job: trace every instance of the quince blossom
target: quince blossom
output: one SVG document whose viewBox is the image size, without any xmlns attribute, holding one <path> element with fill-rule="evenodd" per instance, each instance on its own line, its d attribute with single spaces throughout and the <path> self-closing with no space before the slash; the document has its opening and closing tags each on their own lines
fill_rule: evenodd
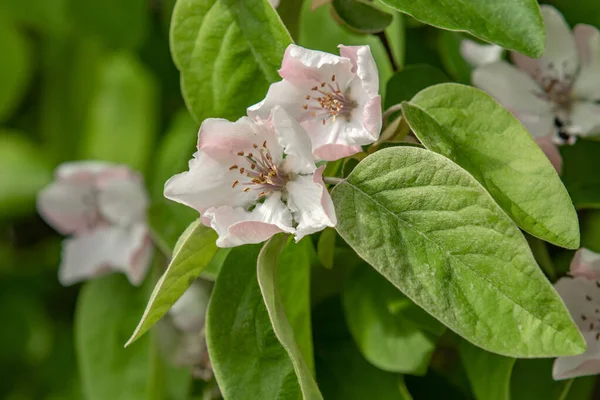
<svg viewBox="0 0 600 400">
<path fill-rule="evenodd" d="M 546 28 L 546 45 L 544 55 L 538 59 L 533 59 L 512 51 L 510 56 L 516 67 L 503 61 L 478 67 L 473 74 L 473 83 L 489 93 L 512 112 L 530 132 L 559 172 L 563 161 L 555 145 L 573 144 L 577 136 L 587 136 L 600 134 L 600 105 L 596 103 L 600 98 L 600 32 L 590 25 L 579 24 L 571 31 L 561 14 L 552 6 L 541 6 Z"/>
<path fill-rule="evenodd" d="M 502 57 L 505 49 L 495 44 L 481 44 L 472 40 L 465 39 L 460 42 L 460 54 L 472 67 L 476 67 L 500 61 Z"/>
<path fill-rule="evenodd" d="M 105 274 L 111 270 L 125 273 L 132 284 L 139 285 L 145 276 L 150 262 L 153 249 L 149 234 L 145 214 L 148 204 L 148 199 L 140 177 L 125 166 L 101 162 L 86 161 L 66 163 L 59 166 L 55 173 L 56 180 L 41 191 L 38 196 L 37 205 L 40 214 L 51 226 L 63 235 L 73 235 L 63 242 L 62 258 L 59 270 L 59 280 L 64 286 Z"/>
<path fill-rule="evenodd" d="M 294 233 L 297 241 L 304 236 L 337 224 L 332 201 L 322 179 L 323 167 L 317 168 L 312 157 L 310 140 L 303 128 L 280 107 L 275 107 L 267 120 L 244 117 L 235 122 L 211 118 L 204 121 L 198 135 L 198 150 L 189 164 L 189 171 L 176 175 L 165 183 L 165 197 L 193 208 L 201 213 L 203 223 L 213 228 L 219 235 L 217 245 L 221 247 L 232 247 L 249 243 L 260 243 L 280 232 Z"/>
<path fill-rule="evenodd" d="M 594 280 L 600 280 L 600 254 L 594 252 L 585 248 L 580 248 L 575 254 L 570 266 L 570 273 L 574 276 L 580 276 Z"/>
<path fill-rule="evenodd" d="M 378 71 L 369 46 L 339 46 L 341 56 L 303 48 L 296 45 L 290 45 L 286 50 L 279 74 L 284 79 L 271 85 L 264 100 L 248 109 L 248 115 L 252 117 L 268 118 L 271 109 L 278 105 L 282 107 L 306 129 L 311 140 L 313 154 L 318 159 L 331 161 L 353 155 L 361 151 L 361 146 L 375 142 L 379 137 L 382 123 L 381 98 L 378 93 L 379 88 Z"/>
</svg>

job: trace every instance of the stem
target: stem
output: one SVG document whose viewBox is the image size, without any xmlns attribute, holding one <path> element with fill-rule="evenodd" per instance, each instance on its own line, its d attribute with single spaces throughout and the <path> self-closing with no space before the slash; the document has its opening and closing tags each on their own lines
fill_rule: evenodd
<svg viewBox="0 0 600 400">
<path fill-rule="evenodd" d="M 380 32 L 378 32 L 377 35 L 381 41 L 386 51 L 392 65 L 394 72 L 399 70 L 400 69 L 398 63 L 397 63 L 392 50 L 389 42 L 386 36 L 384 31 Z"/>
<path fill-rule="evenodd" d="M 386 110 L 385 110 L 383 114 L 382 119 L 384 122 L 394 113 L 402 110 L 402 104 L 397 104 L 390 107 Z"/>
<path fill-rule="evenodd" d="M 336 185 L 344 181 L 345 180 L 340 178 L 334 177 L 324 176 L 323 179 L 326 184 L 329 184 Z"/>
</svg>

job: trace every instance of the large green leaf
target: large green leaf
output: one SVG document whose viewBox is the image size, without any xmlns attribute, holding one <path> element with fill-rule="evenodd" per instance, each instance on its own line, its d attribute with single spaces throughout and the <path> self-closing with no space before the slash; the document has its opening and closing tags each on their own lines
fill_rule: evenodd
<svg viewBox="0 0 600 400">
<path fill-rule="evenodd" d="M 521 232 L 484 189 L 469 173 L 439 154 L 415 147 L 396 147 L 378 151 L 364 159 L 353 171 L 348 178 L 333 189 L 332 195 L 338 218 L 337 231 L 357 253 L 416 303 L 467 340 L 489 351 L 515 357 L 544 357 L 579 354 L 585 350 L 584 341 L 560 298 L 537 265 Z"/>
<path fill-rule="evenodd" d="M 346 24 L 350 29 L 365 33 L 376 33 L 383 32 L 392 22 L 393 16 L 381 10 L 369 2 L 362 0 L 333 0 L 332 5 L 338 18 Z"/>
<path fill-rule="evenodd" d="M 0 53 L 2 56 L 2 62 L 0 62 L 0 121 L 6 119 L 15 109 L 23 97 L 31 74 L 31 67 L 30 63 L 31 59 L 30 48 L 25 36 L 20 32 L 14 24 L 3 15 L 0 15 Z"/>
<path fill-rule="evenodd" d="M 459 352 L 473 391 L 477 400 L 510 400 L 510 381 L 513 368 L 516 359 L 493 354 L 472 345 L 465 341 L 461 341 L 459 345 Z"/>
<path fill-rule="evenodd" d="M 554 381 L 552 378 L 552 367 L 554 360 L 550 359 L 544 359 L 526 360 L 520 359 L 515 362 L 510 383 L 510 388 L 511 400 L 564 400 L 571 388 L 573 380 Z M 578 400 L 583 400 L 583 398 L 578 398 Z"/>
<path fill-rule="evenodd" d="M 256 263 L 261 246 L 254 245 L 232 248 L 220 272 L 213 291 L 207 315 L 206 328 L 207 342 L 212 366 L 218 383 L 224 398 L 237 400 L 254 399 L 258 400 L 271 399 L 301 400 L 302 395 L 293 365 L 288 354 L 276 337 L 257 282 Z M 290 313 L 286 310 L 289 319 L 294 320 Z M 284 288 L 280 287 L 281 293 L 285 295 Z M 305 297 L 309 288 L 305 285 Z M 290 269 L 290 273 L 297 272 Z"/>
<path fill-rule="evenodd" d="M 593 140 L 579 139 L 573 146 L 560 146 L 560 151 L 563 158 L 563 162 L 562 179 L 575 205 L 578 209 L 585 208 L 600 208 L 600 176 L 597 172 L 600 168 L 600 142 Z"/>
<path fill-rule="evenodd" d="M 81 157 L 85 159 L 96 159 L 128 164 L 134 169 L 144 171 L 148 163 L 153 146 L 157 121 L 157 108 L 158 104 L 156 83 L 153 76 L 131 55 L 127 53 L 119 53 L 108 57 L 100 73 L 99 88 L 91 103 L 91 111 L 88 117 L 87 126 L 81 147 Z"/>
<path fill-rule="evenodd" d="M 545 41 L 545 33 L 542 17 L 536 0 L 507 0 L 492 2 L 488 0 L 463 0 L 459 2 L 455 0 L 381 0 L 386 4 L 412 16 L 418 20 L 431 25 L 448 30 L 468 32 L 480 38 L 520 52 L 533 57 L 538 57 L 543 53 Z"/>
<path fill-rule="evenodd" d="M 171 47 L 175 63 L 181 72 L 182 89 L 188 108 L 198 122 L 208 117 L 221 117 L 231 119 L 236 119 L 244 115 L 247 107 L 261 100 L 265 95 L 270 83 L 280 80 L 278 71 L 286 47 L 291 43 L 291 38 L 273 8 L 267 0 L 178 0 L 173 15 L 171 30 Z"/>
<path fill-rule="evenodd" d="M 417 136 L 426 147 L 449 158 L 471 173 L 490 193 L 507 214 L 523 229 L 532 235 L 560 246 L 573 249 L 579 247 L 579 232 L 577 216 L 568 193 L 547 158 L 518 120 L 488 95 L 478 89 L 458 84 L 447 83 L 431 87 L 420 92 L 404 108 L 405 118 Z"/>
<path fill-rule="evenodd" d="M 127 343 L 129 345 L 139 338 L 153 326 L 171 307 L 184 293 L 208 264 L 217 251 L 216 242 L 216 234 L 212 229 L 204 226 L 199 218 L 189 226 L 181 236 L 173 251 L 173 257 L 167 269 L 158 281 L 151 295 L 145 310 L 133 334 Z"/>
<path fill-rule="evenodd" d="M 257 264 L 257 278 L 268 314 L 275 334 L 282 346 L 286 349 L 293 364 L 300 385 L 304 400 L 323 400 L 312 374 L 309 362 L 312 358 L 312 351 L 302 351 L 297 342 L 291 325 L 287 318 L 279 288 L 278 277 L 278 269 L 280 261 L 280 255 L 288 239 L 287 235 L 280 234 L 272 238 L 265 244 L 258 257 Z M 307 311 L 309 307 L 308 296 L 303 296 L 305 300 L 304 305 Z M 309 258 L 304 256 L 304 267 L 309 268 Z M 297 266 L 281 262 L 285 268 L 290 269 Z M 303 257 L 302 252 L 296 256 Z M 295 286 L 298 282 L 293 282 Z"/>
<path fill-rule="evenodd" d="M 0 219 L 34 211 L 37 193 L 52 180 L 52 167 L 46 156 L 37 145 L 26 138 L 22 133 L 0 130 L 0 187 Z"/>
<path fill-rule="evenodd" d="M 111 274 L 88 283 L 84 285 L 79 297 L 75 318 L 75 342 L 84 395 L 87 400 L 150 400 L 164 397 L 160 393 L 168 389 L 163 386 L 158 386 L 152 377 L 159 363 L 163 362 L 149 336 L 145 337 L 133 346 L 124 349 L 123 344 L 136 321 L 136 317 L 143 308 L 147 297 L 147 287 L 136 288 L 132 286 L 122 274 Z M 175 373 L 182 374 L 185 379 L 186 372 L 181 370 Z M 174 383 L 183 382 L 178 378 Z"/>
<path fill-rule="evenodd" d="M 361 352 L 370 363 L 383 370 L 420 375 L 425 374 L 431 357 L 435 349 L 437 336 L 443 332 L 443 326 L 400 292 L 389 282 L 369 266 L 363 265 L 355 270 L 347 282 L 343 295 L 344 310 L 348 325 Z"/>
</svg>

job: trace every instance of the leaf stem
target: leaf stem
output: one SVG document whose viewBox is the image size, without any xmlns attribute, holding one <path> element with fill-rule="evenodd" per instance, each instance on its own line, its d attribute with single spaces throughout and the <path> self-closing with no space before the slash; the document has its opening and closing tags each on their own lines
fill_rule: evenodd
<svg viewBox="0 0 600 400">
<path fill-rule="evenodd" d="M 384 47 L 392 65 L 394 72 L 399 70 L 400 68 L 394 56 L 389 42 L 386 36 L 385 31 L 382 31 L 377 33 L 377 35 L 382 43 Z"/>
</svg>

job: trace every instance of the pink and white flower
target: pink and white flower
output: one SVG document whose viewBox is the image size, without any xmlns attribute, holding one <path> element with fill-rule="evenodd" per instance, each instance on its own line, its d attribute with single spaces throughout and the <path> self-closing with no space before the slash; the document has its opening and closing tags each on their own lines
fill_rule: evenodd
<svg viewBox="0 0 600 400">
<path fill-rule="evenodd" d="M 62 258 L 59 270 L 59 281 L 64 285 L 68 285 L 98 276 L 111 271 L 119 271 L 125 273 L 132 284 L 139 285 L 145 276 L 149 265 L 152 253 L 152 246 L 146 221 L 146 210 L 148 206 L 148 199 L 140 177 L 125 166 L 121 166 L 102 162 L 85 161 L 60 164 L 55 173 L 56 180 L 39 193 L 37 202 L 39 213 L 49 224 L 62 234 L 72 236 L 63 242 Z"/>
<path fill-rule="evenodd" d="M 555 145 L 573 144 L 577 136 L 590 136 L 600 134 L 600 104 L 595 103 L 600 100 L 600 32 L 592 26 L 581 24 L 577 25 L 572 32 L 561 14 L 552 6 L 541 6 L 546 28 L 546 45 L 544 55 L 538 59 L 533 59 L 512 51 L 511 56 L 515 66 L 502 61 L 482 66 L 476 69 L 473 74 L 473 83 L 489 93 L 512 112 L 521 121 L 545 152 L 557 170 L 561 169 L 562 159 Z"/>
<path fill-rule="evenodd" d="M 575 254 L 570 266 L 570 271 L 571 275 L 584 277 L 593 280 L 600 280 L 600 254 L 594 252 L 585 248 L 580 248 Z"/>
<path fill-rule="evenodd" d="M 217 245 L 221 247 L 232 247 L 250 243 L 260 243 L 280 232 L 294 233 L 296 241 L 307 235 L 337 224 L 331 198 L 323 182 L 322 175 L 323 167 L 317 168 L 312 157 L 310 140 L 303 128 L 280 107 L 275 107 L 267 120 L 244 117 L 235 122 L 219 119 L 208 119 L 203 122 L 198 135 L 198 150 L 189 164 L 189 171 L 176 175 L 165 183 L 165 197 L 193 208 L 201 213 L 203 223 L 213 228 L 219 235 Z"/>
<path fill-rule="evenodd" d="M 310 137 L 314 156 L 318 159 L 332 161 L 361 152 L 361 146 L 375 142 L 379 137 L 382 123 L 381 98 L 378 93 L 379 88 L 378 71 L 369 46 L 339 46 L 341 56 L 303 48 L 296 45 L 291 45 L 287 48 L 279 74 L 284 79 L 271 85 L 264 100 L 248 109 L 248 115 L 252 117 L 268 118 L 271 109 L 277 105 L 282 107 L 305 128 Z"/>
<path fill-rule="evenodd" d="M 459 50 L 461 55 L 472 67 L 476 67 L 497 62 L 501 60 L 505 49 L 495 44 L 482 44 L 469 39 L 465 39 L 461 41 Z"/>
</svg>

